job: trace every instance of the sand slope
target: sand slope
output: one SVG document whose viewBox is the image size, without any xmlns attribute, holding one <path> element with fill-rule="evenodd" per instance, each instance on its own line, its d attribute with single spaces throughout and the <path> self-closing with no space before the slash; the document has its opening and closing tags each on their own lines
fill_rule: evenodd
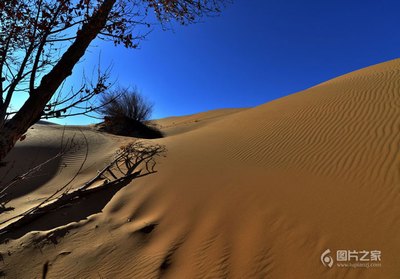
<svg viewBox="0 0 400 279">
<path fill-rule="evenodd" d="M 30 169 L 40 166 L 39 171 L 31 174 L 9 187 L 6 198 L 11 200 L 6 207 L 13 207 L 16 209 L 0 215 L 0 223 L 21 213 L 39 203 L 46 197 L 58 189 L 68 184 L 68 188 L 73 189 L 80 186 L 89 179 L 110 160 L 117 146 L 122 139 L 115 136 L 101 134 L 93 129 L 86 127 L 73 126 L 65 127 L 57 125 L 47 125 L 36 124 L 28 130 L 25 140 L 17 143 L 15 147 L 6 158 L 7 166 L 0 169 L 0 187 L 8 186 L 16 176 L 26 173 Z M 64 148 L 66 154 L 57 158 L 57 154 Z"/>
<path fill-rule="evenodd" d="M 162 130 L 165 135 L 169 137 L 182 134 L 205 126 L 229 115 L 246 110 L 247 109 L 219 109 L 191 115 L 180 117 L 170 117 L 157 120 L 151 121 L 151 124 Z"/>
<path fill-rule="evenodd" d="M 100 213 L 91 216 L 87 219 L 45 232 L 33 232 L 0 246 L 5 272 L 10 278 L 39 278 L 43 264 L 49 262 L 49 278 L 333 278 L 400 278 L 400 187 L 400 60 L 394 60 L 345 75 L 296 94 L 250 109 L 236 111 L 232 113 L 212 112 L 205 118 L 214 120 L 202 125 L 202 115 L 170 120 L 160 120 L 159 125 L 164 126 L 169 136 L 152 142 L 166 145 L 169 153 L 157 165 L 157 173 L 135 180 L 117 193 Z M 323 266 L 320 259 L 326 249 L 332 250 L 381 250 L 381 267 L 357 268 Z M 92 143 L 103 148 L 97 154 L 96 162 L 103 160 L 104 145 Z M 115 150 L 115 138 L 110 144 L 106 153 Z"/>
</svg>

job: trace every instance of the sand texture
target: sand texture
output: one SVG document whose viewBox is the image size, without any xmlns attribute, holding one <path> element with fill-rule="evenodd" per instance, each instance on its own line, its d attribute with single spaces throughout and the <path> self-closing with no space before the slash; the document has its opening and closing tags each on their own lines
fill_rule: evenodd
<svg viewBox="0 0 400 279">
<path fill-rule="evenodd" d="M 76 210 L 73 205 L 60 212 L 51 213 L 28 225 L 21 232 L 0 245 L 0 268 L 7 278 L 41 278 L 43 265 L 48 262 L 48 278 L 308 278 L 400 278 L 400 60 L 393 60 L 344 75 L 301 92 L 249 109 L 219 110 L 183 117 L 175 117 L 153 121 L 167 136 L 161 139 L 145 140 L 149 144 L 160 144 L 167 148 L 166 156 L 157 159 L 156 172 L 136 179 L 114 193 L 85 198 Z M 63 131 L 65 140 L 74 136 L 81 146 L 54 160 L 34 177 L 10 188 L 12 199 L 7 205 L 16 209 L 0 214 L 0 220 L 4 221 L 35 205 L 74 176 L 86 158 L 81 171 L 70 186 L 77 187 L 92 177 L 110 160 L 119 146 L 134 139 L 108 135 L 88 128 L 35 125 L 23 142 L 19 142 L 7 159 L 11 163 L 0 171 L 3 184 L 17 173 L 58 153 Z M 327 250 L 381 250 L 381 266 L 368 268 L 326 267 L 321 262 L 321 253 Z M 10 164 L 15 164 L 8 174 L 4 172 Z"/>
</svg>

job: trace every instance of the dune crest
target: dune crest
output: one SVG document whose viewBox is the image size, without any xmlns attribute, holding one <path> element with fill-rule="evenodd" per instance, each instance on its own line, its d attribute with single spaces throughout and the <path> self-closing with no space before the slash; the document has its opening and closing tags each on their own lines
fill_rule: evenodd
<svg viewBox="0 0 400 279">
<path fill-rule="evenodd" d="M 251 109 L 220 112 L 157 121 L 168 137 L 148 141 L 167 146 L 167 157 L 159 160 L 156 173 L 137 179 L 117 193 L 101 212 L 77 223 L 72 223 L 51 231 L 30 233 L 1 246 L 7 276 L 26 278 L 33 274 L 40 274 L 44 262 L 50 262 L 49 278 L 105 278 L 387 278 L 396 278 L 400 272 L 397 255 L 400 248 L 400 104 L 400 59 L 361 69 L 303 91 Z M 321 255 L 328 250 L 332 252 L 343 249 L 355 251 L 381 251 L 380 267 L 354 268 L 336 266 L 328 267 L 321 262 Z M 111 139 L 101 134 L 110 141 L 108 148 L 103 147 L 94 154 L 102 154 L 103 150 L 112 151 L 123 138 Z M 48 235 L 60 235 L 56 245 L 49 244 Z M 96 163 L 86 174 L 93 174 Z"/>
</svg>

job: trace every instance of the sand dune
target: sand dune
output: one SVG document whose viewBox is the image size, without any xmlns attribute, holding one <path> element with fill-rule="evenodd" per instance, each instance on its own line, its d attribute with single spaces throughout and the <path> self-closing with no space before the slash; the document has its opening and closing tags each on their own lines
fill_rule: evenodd
<svg viewBox="0 0 400 279">
<path fill-rule="evenodd" d="M 34 173 L 12 185 L 7 191 L 7 198 L 12 200 L 6 205 L 16 209 L 6 214 L 0 214 L 0 222 L 4 222 L 12 217 L 21 213 L 33 206 L 40 203 L 43 199 L 68 183 L 69 188 L 80 186 L 89 179 L 110 160 L 121 139 L 117 137 L 99 133 L 92 129 L 84 127 L 74 126 L 64 127 L 56 125 L 41 125 L 39 124 L 32 127 L 28 132 L 25 140 L 17 143 L 16 148 L 13 149 L 6 159 L 7 166 L 0 170 L 0 175 L 1 179 L 0 186 L 3 187 L 10 184 L 16 176 L 25 173 L 30 169 L 48 161 L 40 167 L 40 171 Z M 68 149 L 63 156 L 57 157 L 62 148 Z M 79 170 L 79 176 L 75 176 Z"/>
<path fill-rule="evenodd" d="M 345 75 L 306 90 L 251 109 L 217 111 L 185 117 L 164 119 L 156 122 L 168 136 L 162 139 L 147 141 L 164 145 L 168 148 L 167 157 L 159 159 L 156 173 L 137 179 L 117 192 L 100 213 L 45 231 L 31 232 L 1 245 L 0 249 L 3 259 L 3 272 L 10 278 L 39 278 L 44 263 L 49 262 L 48 278 L 335 278 L 400 278 L 399 252 L 400 218 L 400 60 L 394 60 Z M 75 173 L 83 157 L 84 149 L 59 159 L 47 172 L 46 180 L 9 203 L 17 209 L 0 215 L 3 219 L 35 203 Z M 88 139 L 90 152 L 83 172 L 74 183 L 82 183 L 104 165 L 119 145 L 131 139 L 102 134 L 86 129 L 85 134 Z M 41 149 L 47 149 L 46 157 L 57 152 L 62 127 L 37 125 L 28 135 L 27 140 L 18 144 L 11 158 L 19 158 L 24 154 L 44 154 Z M 341 267 L 335 264 L 332 268 L 322 265 L 321 254 L 329 248 L 331 255 L 334 259 L 336 250 L 381 251 L 381 261 L 367 262 L 381 266 L 359 267 Z M 96 203 L 96 199 L 88 199 L 88 205 Z M 69 136 L 76 128 L 67 128 Z M 70 171 L 60 167 L 66 163 Z"/>
<path fill-rule="evenodd" d="M 170 117 L 157 120 L 151 121 L 151 123 L 163 131 L 164 134 L 170 137 L 171 136 L 177 135 L 197 129 L 205 126 L 229 115 L 242 111 L 247 109 L 221 109 L 186 116 L 180 117 Z"/>
</svg>

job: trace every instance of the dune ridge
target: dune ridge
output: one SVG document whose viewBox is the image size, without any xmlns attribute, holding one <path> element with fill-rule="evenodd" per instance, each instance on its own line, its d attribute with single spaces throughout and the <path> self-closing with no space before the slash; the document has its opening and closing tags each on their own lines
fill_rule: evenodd
<svg viewBox="0 0 400 279">
<path fill-rule="evenodd" d="M 160 120 L 159 125 L 165 129 L 167 137 L 148 141 L 165 145 L 168 150 L 167 156 L 158 161 L 157 173 L 137 179 L 117 193 L 100 213 L 49 231 L 29 233 L 20 238 L 1 245 L 6 276 L 25 278 L 32 274 L 40 274 L 43 263 L 50 262 L 49 278 L 99 278 L 391 278 L 398 278 L 400 271 L 398 252 L 400 247 L 400 111 L 400 58 L 350 73 L 295 94 L 249 109 L 233 111 L 216 111 L 200 115 Z M 381 267 L 364 268 L 326 267 L 321 262 L 321 254 L 328 249 L 335 251 L 340 249 L 357 250 L 378 250 L 382 252 Z M 103 150 L 111 152 L 121 143 L 132 139 L 100 135 L 110 140 L 108 145 L 96 143 L 100 148 L 93 155 L 95 163 L 84 175 L 90 176 L 105 159 Z M 48 238 L 58 230 L 61 235 L 53 246 Z"/>
</svg>

